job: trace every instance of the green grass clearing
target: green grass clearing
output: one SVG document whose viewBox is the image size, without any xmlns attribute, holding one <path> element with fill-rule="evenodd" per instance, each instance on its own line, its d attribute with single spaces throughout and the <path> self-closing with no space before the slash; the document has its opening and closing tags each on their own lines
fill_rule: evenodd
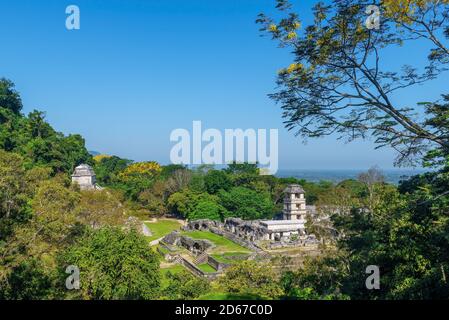
<svg viewBox="0 0 449 320">
<path fill-rule="evenodd" d="M 145 225 L 149 228 L 152 233 L 152 236 L 148 237 L 147 236 L 148 241 L 152 241 L 161 238 L 175 230 L 179 230 L 181 226 L 181 225 L 178 221 L 174 220 L 167 220 L 161 219 L 163 220 L 159 220 L 156 222 L 146 222 Z"/>
<path fill-rule="evenodd" d="M 159 250 L 161 251 L 160 252 L 162 252 L 163 255 L 167 255 L 165 254 L 169 253 L 169 249 L 168 251 L 165 247 L 158 245 L 157 244 L 156 249 L 159 249 L 158 252 L 160 251 Z"/>
<path fill-rule="evenodd" d="M 210 265 L 206 263 L 201 264 L 196 266 L 201 270 L 206 273 L 213 273 L 217 271 Z"/>
<path fill-rule="evenodd" d="M 244 260 L 248 257 L 248 253 L 242 252 L 224 252 L 226 253 L 218 254 L 211 254 L 212 257 L 219 262 L 229 264 L 233 264 Z"/>
<path fill-rule="evenodd" d="M 208 231 L 190 231 L 182 233 L 194 239 L 205 239 L 210 241 L 215 244 L 216 247 L 211 250 L 211 253 L 240 252 L 243 253 L 249 253 L 250 251 L 246 248 L 222 236 L 213 233 Z"/>
</svg>

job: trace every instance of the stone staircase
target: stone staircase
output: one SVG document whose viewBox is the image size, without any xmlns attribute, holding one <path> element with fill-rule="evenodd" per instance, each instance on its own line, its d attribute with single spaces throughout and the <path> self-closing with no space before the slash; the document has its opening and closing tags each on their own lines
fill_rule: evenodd
<svg viewBox="0 0 449 320">
<path fill-rule="evenodd" d="M 273 256 L 269 253 L 263 250 L 260 249 L 255 252 L 254 252 L 249 256 L 248 260 L 254 260 L 258 261 L 265 260 L 270 260 L 272 257 Z"/>
<path fill-rule="evenodd" d="M 205 252 L 203 252 L 195 258 L 194 263 L 196 265 L 202 264 L 207 262 L 208 260 L 208 254 Z"/>
<path fill-rule="evenodd" d="M 181 257 L 182 256 L 176 255 L 173 261 L 175 263 L 177 263 L 183 265 L 183 258 Z"/>
</svg>

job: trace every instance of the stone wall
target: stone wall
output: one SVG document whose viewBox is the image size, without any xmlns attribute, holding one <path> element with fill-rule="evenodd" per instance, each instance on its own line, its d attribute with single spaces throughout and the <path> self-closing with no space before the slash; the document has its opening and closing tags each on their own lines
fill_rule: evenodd
<svg viewBox="0 0 449 320">
<path fill-rule="evenodd" d="M 198 255 L 210 248 L 214 247 L 214 244 L 208 240 L 202 239 L 194 239 L 187 236 L 183 235 L 177 231 L 173 231 L 173 232 L 164 237 L 162 240 L 164 242 L 171 245 L 181 246 L 185 248 L 194 254 Z"/>
<path fill-rule="evenodd" d="M 256 243 L 250 240 L 248 236 L 243 235 L 243 232 L 239 233 L 235 232 L 235 233 L 231 232 L 232 228 L 228 224 L 232 221 L 236 222 L 237 220 L 244 221 L 240 219 L 232 218 L 227 220 L 223 223 L 218 221 L 206 220 L 197 220 L 189 222 L 184 228 L 184 230 L 189 231 L 199 230 L 200 231 L 209 231 L 211 232 L 229 239 L 238 244 L 251 250 L 260 250 Z M 252 234 L 251 233 L 250 229 L 247 230 L 248 234 Z"/>
<path fill-rule="evenodd" d="M 225 237 L 253 251 L 259 251 L 263 248 L 272 249 L 312 245 L 318 243 L 314 235 L 308 235 L 294 230 L 277 232 L 267 229 L 264 222 L 258 220 L 246 221 L 239 218 L 227 218 L 224 223 L 218 221 L 204 220 L 198 220 L 189 222 L 183 229 L 188 231 L 197 230 L 206 230 Z M 299 236 L 300 239 L 295 239 Z"/>
<path fill-rule="evenodd" d="M 179 254 L 176 258 L 176 261 L 185 267 L 195 275 L 206 278 L 212 280 L 218 277 L 222 272 L 222 270 L 217 270 L 217 272 L 209 273 L 204 272 L 192 263 L 181 256 Z"/>
<path fill-rule="evenodd" d="M 208 259 L 207 263 L 213 267 L 213 268 L 219 272 L 222 271 L 230 266 L 230 264 L 223 263 L 218 261 L 214 258 L 212 256 L 208 255 Z"/>
</svg>

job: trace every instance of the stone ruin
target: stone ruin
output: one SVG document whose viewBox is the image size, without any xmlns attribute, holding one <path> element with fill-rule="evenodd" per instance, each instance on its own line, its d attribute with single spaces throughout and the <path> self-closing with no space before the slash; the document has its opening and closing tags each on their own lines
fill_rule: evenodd
<svg viewBox="0 0 449 320">
<path fill-rule="evenodd" d="M 74 171 L 71 177 L 72 177 L 72 183 L 74 183 L 78 184 L 81 190 L 102 190 L 102 189 L 96 182 L 96 176 L 94 171 L 92 167 L 86 164 L 82 164 L 78 166 L 77 166 Z"/>
<path fill-rule="evenodd" d="M 259 249 L 262 242 L 265 242 L 268 247 L 276 247 L 276 248 L 292 246 L 298 246 L 311 243 L 312 235 L 307 235 L 304 230 L 299 227 L 295 223 L 282 220 L 274 220 L 267 224 L 267 221 L 257 220 L 246 221 L 239 218 L 228 218 L 223 222 L 207 220 L 198 220 L 189 222 L 183 229 L 187 231 L 199 230 L 206 231 L 210 231 L 216 234 L 224 236 L 229 239 L 253 250 Z M 273 225 L 272 222 L 280 222 Z"/>
<path fill-rule="evenodd" d="M 207 240 L 203 239 L 194 239 L 189 237 L 185 235 L 181 235 L 181 233 L 177 231 L 173 231 L 173 232 L 164 237 L 162 241 L 167 244 L 174 246 L 184 247 L 195 255 L 198 255 L 215 246 L 213 243 Z"/>
<path fill-rule="evenodd" d="M 184 230 L 207 230 L 226 237 L 251 249 L 258 248 L 262 242 L 269 248 L 278 248 L 296 246 L 303 246 L 317 243 L 317 238 L 313 235 L 307 234 L 305 226 L 307 213 L 313 215 L 313 208 L 306 205 L 305 193 L 303 189 L 300 185 L 293 184 L 288 186 L 284 191 L 284 204 L 282 220 L 254 220 L 246 221 L 239 218 L 228 218 L 224 222 L 205 220 L 198 220 L 189 222 Z"/>
</svg>

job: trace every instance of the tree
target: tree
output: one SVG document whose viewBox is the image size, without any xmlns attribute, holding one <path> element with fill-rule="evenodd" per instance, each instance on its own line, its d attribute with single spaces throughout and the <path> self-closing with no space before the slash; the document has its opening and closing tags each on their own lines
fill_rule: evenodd
<svg viewBox="0 0 449 320">
<path fill-rule="evenodd" d="M 206 193 L 200 193 L 187 189 L 185 190 L 171 195 L 168 200 L 168 207 L 173 213 L 178 214 L 189 220 L 206 219 L 219 220 L 223 218 L 223 212 L 225 211 L 219 204 L 219 199 L 217 196 Z"/>
<path fill-rule="evenodd" d="M 260 193 L 244 187 L 235 187 L 227 191 L 221 190 L 218 195 L 220 199 L 220 204 L 228 211 L 227 216 L 239 217 L 246 220 L 250 220 L 266 218 L 268 219 L 273 216 L 275 207 L 269 194 L 265 193 Z"/>
<path fill-rule="evenodd" d="M 426 125 L 430 126 L 440 133 L 440 134 L 448 139 L 449 137 L 449 94 L 444 94 L 446 95 L 442 95 L 442 100 L 437 102 L 429 103 L 425 103 L 426 107 L 426 113 L 428 117 L 426 121 Z M 441 168 L 444 170 L 445 167 L 449 166 L 449 148 L 443 147 L 438 147 L 428 152 L 423 159 L 423 165 L 426 167 Z"/>
<path fill-rule="evenodd" d="M 449 24 L 447 20 L 448 14 L 449 0 L 384 0 L 382 3 L 386 16 L 390 18 L 395 22 L 402 32 L 405 39 L 424 39 L 431 42 L 432 47 L 429 56 L 429 60 L 445 63 L 449 63 L 449 47 L 445 42 L 449 37 Z"/>
<path fill-rule="evenodd" d="M 51 269 L 45 268 L 42 263 L 36 259 L 32 258 L 22 261 L 16 268 L 15 266 L 9 275 L 8 280 L 0 289 L 0 298 L 7 300 L 32 300 L 53 299 L 58 298 L 58 293 L 54 286 L 57 274 Z"/>
<path fill-rule="evenodd" d="M 423 154 L 434 145 L 448 148 L 449 144 L 447 137 L 429 127 L 425 121 L 420 121 L 414 109 L 392 101 L 392 95 L 401 90 L 435 79 L 442 70 L 441 62 L 449 57 L 447 50 L 442 41 L 436 40 L 437 29 L 444 29 L 446 36 L 449 35 L 447 27 L 447 1 L 399 1 L 397 5 L 394 1 L 333 0 L 328 6 L 320 2 L 313 7 L 314 23 L 300 30 L 301 24 L 298 15 L 293 12 L 287 1 L 278 0 L 278 8 L 288 15 L 277 22 L 261 13 L 257 22 L 262 26 L 261 30 L 269 34 L 283 46 L 291 48 L 295 56 L 292 64 L 280 72 L 278 79 L 279 91 L 270 96 L 283 108 L 286 127 L 305 139 L 325 136 L 335 134 L 350 141 L 372 135 L 378 147 L 390 146 L 399 152 L 397 163 L 403 163 Z M 435 47 L 424 70 L 420 71 L 410 66 L 403 66 L 401 70 L 383 70 L 382 57 L 385 47 L 393 47 L 417 38 L 430 39 Z M 363 24 L 366 19 L 365 9 L 371 4 L 385 4 L 390 15 L 382 19 L 380 30 L 367 28 Z M 420 17 L 425 14 L 428 18 L 427 22 L 421 22 Z M 403 29 L 408 30 L 408 35 L 404 35 Z M 398 24 L 403 28 L 398 30 Z"/>
<path fill-rule="evenodd" d="M 237 294 L 254 296 L 263 299 L 276 299 L 283 295 L 283 291 L 276 279 L 274 271 L 269 266 L 257 263 L 253 261 L 245 261 L 234 265 L 227 269 L 223 277 L 219 278 L 219 283 L 226 292 Z"/>
<path fill-rule="evenodd" d="M 242 163 L 238 163 L 234 161 L 234 162 L 230 163 L 225 170 L 227 173 L 232 174 L 243 174 L 258 175 L 260 171 L 260 170 L 257 163 L 246 163 L 248 162 Z"/>
<path fill-rule="evenodd" d="M 447 299 L 449 290 L 445 275 L 449 265 L 449 257 L 444 248 L 449 245 L 448 240 L 444 234 L 448 231 L 447 216 L 448 196 L 441 196 L 436 198 L 425 189 L 415 191 L 413 195 L 401 195 L 393 186 L 385 185 L 377 185 L 379 200 L 370 211 L 355 210 L 348 216 L 335 216 L 334 225 L 345 235 L 338 243 L 341 252 L 345 252 L 347 269 L 351 271 L 342 282 L 342 291 L 356 299 Z M 378 265 L 382 273 L 380 280 L 381 290 L 365 290 L 360 278 L 365 276 L 365 270 L 368 265 Z"/>
<path fill-rule="evenodd" d="M 341 284 L 347 276 L 347 270 L 344 263 L 345 259 L 340 252 L 333 250 L 329 250 L 324 252 L 320 255 L 314 258 L 306 258 L 300 268 L 296 271 L 286 271 L 282 273 L 280 283 L 285 293 L 286 298 L 291 299 L 307 300 L 330 299 L 347 299 L 350 297 L 341 293 Z"/>
<path fill-rule="evenodd" d="M 92 163 L 91 156 L 85 147 L 85 140 L 79 135 L 73 135 L 65 136 L 61 133 L 55 131 L 45 120 L 45 113 L 35 110 L 26 117 L 19 112 L 21 108 L 20 96 L 13 89 L 14 85 L 8 80 L 0 80 L 0 146 L 3 150 L 20 154 L 24 159 L 24 164 L 27 168 L 37 166 L 44 166 L 51 167 L 53 174 L 64 173 L 71 173 L 75 166 L 81 163 Z"/>
<path fill-rule="evenodd" d="M 25 177 L 25 170 L 22 157 L 16 154 L 6 152 L 0 149 L 0 241 L 5 241 L 11 232 L 14 224 L 21 221 L 26 221 L 29 216 L 28 198 L 26 194 Z"/>
<path fill-rule="evenodd" d="M 224 208 L 220 206 L 215 198 L 213 199 L 203 199 L 199 200 L 194 210 L 188 216 L 189 220 L 209 219 L 210 220 L 222 220 L 223 216 Z"/>
<path fill-rule="evenodd" d="M 97 191 L 94 192 L 90 191 L 82 191 L 81 194 L 79 206 L 79 212 L 77 216 L 78 221 L 95 229 L 104 226 L 123 225 L 126 217 L 124 208 L 120 201 L 110 192 L 106 190 Z"/>
<path fill-rule="evenodd" d="M 153 215 L 162 216 L 168 213 L 165 203 L 167 196 L 167 189 L 166 182 L 162 180 L 157 180 L 150 189 L 146 189 L 139 194 L 138 199 L 139 204 L 141 204 L 144 209 L 149 210 L 150 214 Z"/>
<path fill-rule="evenodd" d="M 94 157 L 95 162 L 94 163 L 94 168 L 98 182 L 102 185 L 108 186 L 112 185 L 118 181 L 118 175 L 129 166 L 132 162 L 131 160 L 125 159 L 115 156 L 109 156 L 102 155 Z"/>
<path fill-rule="evenodd" d="M 56 134 L 55 133 L 53 129 L 45 120 L 45 113 L 40 111 L 34 110 L 33 112 L 29 113 L 28 118 L 29 119 L 28 124 L 28 129 L 32 138 L 46 138 L 54 134 Z"/>
<path fill-rule="evenodd" d="M 195 299 L 207 293 L 210 289 L 210 284 L 206 279 L 194 276 L 189 271 L 183 271 L 178 273 L 174 273 L 168 272 L 166 276 L 168 279 L 168 285 L 164 289 L 162 293 L 162 297 L 167 299 L 174 300 L 184 300 Z"/>
<path fill-rule="evenodd" d="M 371 207 L 370 208 L 374 205 L 375 197 L 375 192 L 376 186 L 385 182 L 385 177 L 379 168 L 375 167 L 371 167 L 367 172 L 359 174 L 358 180 L 363 183 L 366 187 L 368 191 L 368 207 Z"/>
<path fill-rule="evenodd" d="M 134 163 L 125 168 L 118 176 L 119 180 L 122 185 L 121 187 L 125 190 L 126 195 L 132 200 L 137 200 L 140 193 L 145 190 L 151 188 L 151 187 L 162 170 L 161 166 L 156 162 L 150 161 L 152 162 L 144 162 Z"/>
<path fill-rule="evenodd" d="M 0 108 L 5 108 L 11 111 L 16 114 L 20 114 L 20 112 L 23 106 L 19 93 L 15 89 L 14 83 L 9 80 L 2 78 L 0 81 Z"/>
<path fill-rule="evenodd" d="M 0 247 L 0 296 L 33 299 L 43 299 L 57 296 L 56 275 L 56 256 L 61 249 L 69 245 L 76 236 L 77 222 L 77 206 L 79 199 L 78 194 L 59 183 L 55 178 L 39 184 L 33 198 L 30 202 L 31 208 L 28 219 L 16 223 L 13 231 Z M 14 291 L 18 289 L 22 290 L 23 294 Z"/>
<path fill-rule="evenodd" d="M 91 232 L 79 240 L 60 256 L 61 278 L 65 279 L 67 275 L 64 271 L 67 265 L 77 265 L 80 271 L 80 290 L 71 293 L 72 298 L 91 299 L 154 299 L 159 295 L 160 285 L 159 260 L 156 253 L 149 249 L 146 239 L 134 230 L 127 231 L 117 228 L 106 227 Z"/>
<path fill-rule="evenodd" d="M 170 164 L 168 165 L 162 166 L 161 178 L 165 180 L 172 176 L 175 172 L 179 170 L 183 170 L 188 171 L 186 166 L 184 165 L 174 164 Z"/>
<path fill-rule="evenodd" d="M 229 190 L 229 189 L 232 185 L 232 183 L 230 179 L 227 174 L 223 171 L 219 170 L 210 170 L 205 176 L 205 184 L 207 192 L 211 194 L 216 194 L 219 190 L 223 189 L 224 190 Z"/>
<path fill-rule="evenodd" d="M 172 172 L 172 173 L 167 180 L 166 185 L 166 189 L 167 191 L 170 195 L 179 191 L 181 191 L 185 188 L 188 187 L 192 179 L 192 174 L 188 169 L 182 168 L 184 169 L 178 169 Z"/>
</svg>

